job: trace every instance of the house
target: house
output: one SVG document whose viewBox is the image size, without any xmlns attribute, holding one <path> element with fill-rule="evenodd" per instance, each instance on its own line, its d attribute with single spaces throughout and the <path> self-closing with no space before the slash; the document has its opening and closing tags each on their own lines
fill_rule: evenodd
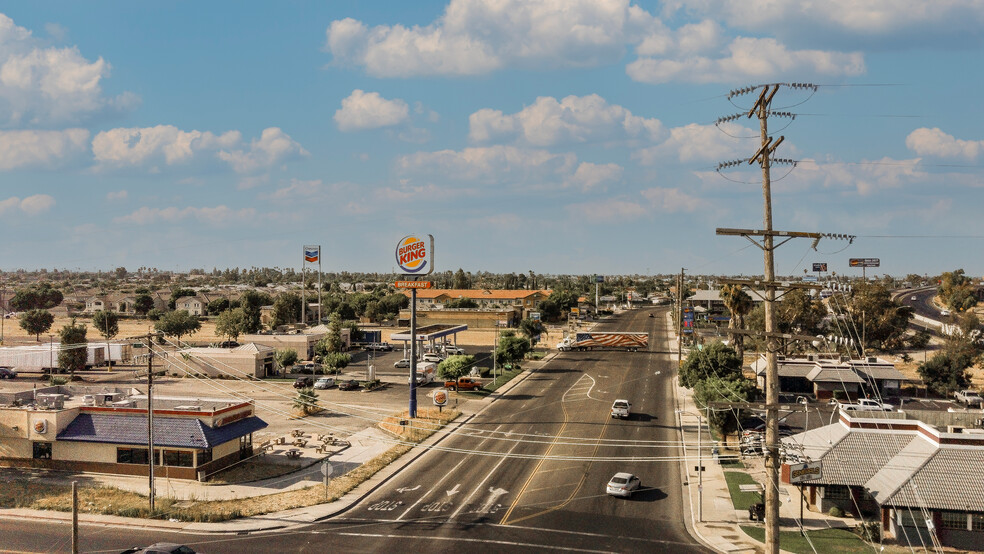
<svg viewBox="0 0 984 554">
<path fill-rule="evenodd" d="M 194 296 L 184 296 L 175 300 L 175 310 L 186 310 L 190 315 L 201 316 L 205 315 L 207 303 L 202 297 Z"/>
<path fill-rule="evenodd" d="M 52 469 L 130 475 L 145 475 L 149 474 L 148 415 L 148 397 L 127 388 L 57 386 L 12 393 L 0 393 L 0 466 Z M 172 478 L 204 480 L 213 473 L 253 455 L 252 437 L 254 432 L 267 427 L 266 423 L 255 415 L 254 403 L 234 398 L 204 398 L 160 397 L 155 395 L 153 403 L 155 475 Z"/>
<path fill-rule="evenodd" d="M 783 439 L 783 450 L 799 459 L 822 464 L 820 478 L 804 483 L 804 494 L 811 509 L 826 511 L 833 505 L 855 515 L 871 517 L 880 524 L 883 536 L 908 545 L 940 544 L 963 549 L 978 549 L 984 542 L 984 472 L 984 428 L 965 429 L 961 432 L 944 432 L 924 422 L 904 418 L 905 414 L 885 414 L 879 418 L 858 418 L 841 411 L 838 422 Z M 780 478 L 785 484 L 790 482 L 790 463 L 784 463 Z"/>
<path fill-rule="evenodd" d="M 850 358 L 836 354 L 810 354 L 800 357 L 791 357 L 779 356 L 777 360 L 780 394 L 813 394 L 817 400 L 828 400 L 833 398 L 854 399 L 866 396 L 897 396 L 900 391 L 901 383 L 906 380 L 905 376 L 895 368 L 892 362 L 876 357 Z M 762 355 L 749 366 L 756 373 L 758 386 L 764 390 L 767 362 L 766 355 Z"/>
<path fill-rule="evenodd" d="M 203 374 L 211 377 L 262 378 L 276 375 L 273 347 L 250 343 L 237 347 L 229 348 L 207 347 L 194 347 L 178 350 L 164 359 L 164 368 L 168 374 L 184 376 L 188 375 Z"/>
</svg>

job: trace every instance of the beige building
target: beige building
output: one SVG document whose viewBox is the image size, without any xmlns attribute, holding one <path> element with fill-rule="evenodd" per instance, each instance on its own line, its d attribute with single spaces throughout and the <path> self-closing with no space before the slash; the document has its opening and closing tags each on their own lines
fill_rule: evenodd
<svg viewBox="0 0 984 554">
<path fill-rule="evenodd" d="M 148 403 L 147 396 L 134 389 L 98 387 L 57 386 L 12 393 L 0 393 L 0 466 L 40 468 L 135 475 L 149 474 L 149 457 L 147 425 Z M 154 396 L 154 455 L 156 475 L 170 478 L 203 480 L 216 471 L 253 455 L 252 433 L 267 426 L 255 413 L 253 402 L 231 398 L 196 398 L 160 397 Z"/>
<path fill-rule="evenodd" d="M 212 377 L 233 376 L 237 378 L 252 377 L 257 379 L 275 375 L 274 351 L 272 347 L 251 343 L 232 348 L 196 347 L 182 349 L 172 353 L 163 361 L 166 373 L 175 375 L 202 374 Z"/>
<path fill-rule="evenodd" d="M 269 347 L 278 350 L 290 348 L 297 352 L 299 359 L 308 360 L 313 358 L 315 345 L 328 334 L 327 326 L 323 325 L 277 333 L 263 333 L 244 335 L 240 336 L 240 341 Z M 343 328 L 340 332 L 343 351 L 351 348 L 351 329 Z"/>
</svg>

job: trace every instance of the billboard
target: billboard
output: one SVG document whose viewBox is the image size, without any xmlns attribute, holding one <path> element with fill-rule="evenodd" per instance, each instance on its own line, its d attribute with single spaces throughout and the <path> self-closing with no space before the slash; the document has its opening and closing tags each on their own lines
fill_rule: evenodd
<svg viewBox="0 0 984 554">
<path fill-rule="evenodd" d="M 817 272 L 826 272 L 827 270 L 827 263 L 825 262 L 821 262 L 819 263 L 813 263 L 812 266 L 812 271 Z"/>
<path fill-rule="evenodd" d="M 850 258 L 849 263 L 850 267 L 860 267 L 864 268 L 871 267 L 880 267 L 880 258 Z"/>
</svg>

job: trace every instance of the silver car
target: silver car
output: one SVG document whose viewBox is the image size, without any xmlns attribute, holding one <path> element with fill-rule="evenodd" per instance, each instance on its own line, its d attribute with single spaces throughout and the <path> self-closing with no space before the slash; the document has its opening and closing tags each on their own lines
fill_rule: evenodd
<svg viewBox="0 0 984 554">
<path fill-rule="evenodd" d="M 631 473 L 621 472 L 615 474 L 608 483 L 605 491 L 609 495 L 623 497 L 631 497 L 633 493 L 641 488 L 641 482 L 639 478 Z"/>
</svg>

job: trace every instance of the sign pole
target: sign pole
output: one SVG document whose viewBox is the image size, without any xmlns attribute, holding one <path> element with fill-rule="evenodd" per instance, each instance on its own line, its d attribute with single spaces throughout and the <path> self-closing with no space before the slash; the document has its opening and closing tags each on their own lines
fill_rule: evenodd
<svg viewBox="0 0 984 554">
<path fill-rule="evenodd" d="M 417 338 L 416 311 L 417 289 L 412 287 L 411 292 L 411 312 L 410 333 L 411 337 L 410 360 L 410 379 L 409 392 L 410 392 L 408 413 L 411 419 L 416 418 L 417 414 L 416 375 L 417 377 Z"/>
<path fill-rule="evenodd" d="M 804 491 L 802 483 L 799 487 L 800 493 L 800 526 L 801 536 L 805 536 L 805 531 L 803 525 L 804 498 Z"/>
</svg>

